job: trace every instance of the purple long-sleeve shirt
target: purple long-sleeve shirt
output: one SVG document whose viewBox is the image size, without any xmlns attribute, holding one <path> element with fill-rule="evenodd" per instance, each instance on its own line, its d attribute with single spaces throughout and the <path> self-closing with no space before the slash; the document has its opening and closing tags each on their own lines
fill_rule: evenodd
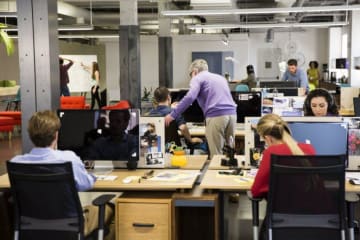
<svg viewBox="0 0 360 240">
<path fill-rule="evenodd" d="M 210 117 L 214 117 L 228 115 L 236 115 L 236 106 L 231 95 L 226 79 L 220 75 L 208 72 L 209 71 L 202 71 L 190 80 L 190 88 L 188 92 L 179 103 L 175 109 L 169 114 L 175 119 L 181 114 L 197 99 L 199 105 L 202 109 L 205 116 L 205 118 Z"/>
</svg>

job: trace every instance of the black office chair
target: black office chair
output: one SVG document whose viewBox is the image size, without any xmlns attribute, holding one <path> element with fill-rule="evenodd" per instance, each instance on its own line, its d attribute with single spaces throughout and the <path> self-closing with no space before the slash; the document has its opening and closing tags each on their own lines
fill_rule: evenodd
<svg viewBox="0 0 360 240">
<path fill-rule="evenodd" d="M 178 127 L 176 121 L 173 121 L 169 124 L 170 125 L 165 127 L 165 143 L 167 143 L 174 142 L 177 146 L 181 146 L 182 144 L 180 138 L 181 140 L 181 138 L 178 131 Z M 194 153 L 194 144 L 188 141 L 185 141 L 185 143 L 187 147 L 190 151 L 190 154 L 193 155 Z"/>
<path fill-rule="evenodd" d="M 174 142 L 177 146 L 181 146 L 181 142 L 179 133 L 178 132 L 178 127 L 176 121 L 172 121 L 168 126 L 165 126 L 165 143 Z"/>
<path fill-rule="evenodd" d="M 353 99 L 353 103 L 355 116 L 358 116 L 356 117 L 360 116 L 360 98 L 358 97 L 354 97 Z"/>
<path fill-rule="evenodd" d="M 11 188 L 10 190 L 14 200 L 14 239 L 49 239 L 53 240 L 58 239 L 84 239 L 84 221 L 83 212 L 76 187 L 71 162 L 55 164 L 34 164 L 14 163 L 7 160 L 7 167 Z M 103 239 L 105 212 L 105 204 L 111 200 L 115 195 L 103 195 L 94 200 L 93 204 L 99 207 L 99 217 L 98 234 L 97 239 Z M 86 239 L 91 239 L 96 238 L 96 234 L 90 234 Z"/>
<path fill-rule="evenodd" d="M 265 217 L 260 239 L 290 239 L 295 240 L 299 239 L 316 240 L 324 239 L 328 240 L 333 239 L 345 239 L 346 220 L 345 189 L 345 156 L 295 156 L 271 155 L 271 168 L 269 190 L 267 201 L 266 217 Z M 254 239 L 258 239 L 257 232 L 259 222 L 258 209 L 258 204 L 261 199 L 252 199 L 249 191 L 248 194 L 252 201 L 253 221 Z M 353 215 L 348 213 L 349 237 L 353 236 Z M 353 206 L 357 198 L 348 203 Z M 351 207 L 347 208 L 350 212 Z"/>
</svg>

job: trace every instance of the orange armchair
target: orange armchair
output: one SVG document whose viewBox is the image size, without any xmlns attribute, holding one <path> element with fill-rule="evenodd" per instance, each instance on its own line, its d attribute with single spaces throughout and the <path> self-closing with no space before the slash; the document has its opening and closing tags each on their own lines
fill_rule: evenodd
<svg viewBox="0 0 360 240">
<path fill-rule="evenodd" d="M 89 105 L 85 104 L 85 96 L 61 96 L 60 99 L 60 109 L 88 109 L 89 107 Z"/>
<path fill-rule="evenodd" d="M 113 105 L 111 105 L 105 106 L 100 109 L 105 110 L 122 109 L 130 109 L 131 107 L 128 101 L 126 100 L 120 100 L 119 102 Z"/>
</svg>

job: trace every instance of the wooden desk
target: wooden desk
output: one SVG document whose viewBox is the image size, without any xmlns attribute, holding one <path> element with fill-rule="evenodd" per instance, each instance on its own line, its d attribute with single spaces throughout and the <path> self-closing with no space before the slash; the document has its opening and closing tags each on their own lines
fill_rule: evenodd
<svg viewBox="0 0 360 240">
<path fill-rule="evenodd" d="M 252 185 L 253 181 L 251 181 L 251 178 L 247 177 L 241 178 L 241 176 L 237 176 L 219 175 L 218 172 L 220 170 L 207 170 L 201 182 L 200 187 L 203 189 L 211 190 L 230 191 L 238 191 L 236 192 L 250 190 Z M 360 185 L 353 185 L 348 182 L 350 181 L 345 181 L 345 191 L 348 192 L 360 193 Z M 236 180 L 237 179 L 242 179 L 246 180 L 250 179 L 250 181 Z"/>
<path fill-rule="evenodd" d="M 115 170 L 107 175 L 113 175 L 118 177 L 113 181 L 97 180 L 91 190 L 94 191 L 125 191 L 129 190 L 136 191 L 174 191 L 180 189 L 192 189 L 193 186 L 198 176 L 199 170 L 190 170 L 168 169 L 163 169 L 161 170 L 154 170 L 154 175 L 162 172 L 177 173 L 183 173 L 191 175 L 186 180 L 176 181 L 155 181 L 147 179 L 141 179 L 140 184 L 137 180 L 127 184 L 122 182 L 123 179 L 128 176 L 143 176 L 145 172 L 150 170 L 138 170 L 134 171 L 122 170 Z M 7 174 L 3 174 L 5 175 L 0 176 L 0 189 L 5 189 L 10 187 L 9 179 Z"/>
<path fill-rule="evenodd" d="M 229 167 L 227 166 L 222 166 L 221 163 L 221 159 L 224 158 L 224 155 L 214 155 L 212 160 L 210 162 L 208 169 L 211 170 L 220 170 L 229 169 Z M 245 156 L 243 155 L 235 155 L 235 157 L 238 161 L 238 165 L 241 166 L 241 162 L 245 160 Z"/>
<path fill-rule="evenodd" d="M 214 190 L 229 191 L 245 191 L 250 189 L 252 185 L 253 181 L 243 181 L 235 180 L 241 178 L 240 176 L 218 175 L 219 170 L 207 170 L 204 176 L 200 185 L 202 189 Z M 245 178 L 243 179 L 247 179 L 249 178 Z"/>
<path fill-rule="evenodd" d="M 207 160 L 208 156 L 206 155 L 186 155 L 187 160 L 187 164 L 185 166 L 181 167 L 181 169 L 192 170 L 202 170 Z"/>
</svg>

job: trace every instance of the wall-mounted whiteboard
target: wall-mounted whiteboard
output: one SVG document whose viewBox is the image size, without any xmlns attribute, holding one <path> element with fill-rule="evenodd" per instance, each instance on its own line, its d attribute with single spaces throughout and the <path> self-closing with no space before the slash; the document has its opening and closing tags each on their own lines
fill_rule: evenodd
<svg viewBox="0 0 360 240">
<path fill-rule="evenodd" d="M 68 59 L 70 59 L 75 62 L 74 63 L 72 67 L 68 70 L 69 78 L 70 81 L 68 85 L 70 92 L 86 92 L 90 91 L 92 85 L 91 82 L 91 74 L 87 71 L 81 66 L 81 61 L 84 65 L 91 66 L 93 61 L 97 62 L 97 56 L 95 55 L 60 55 L 60 57 Z M 67 61 L 64 62 L 67 63 Z"/>
</svg>

